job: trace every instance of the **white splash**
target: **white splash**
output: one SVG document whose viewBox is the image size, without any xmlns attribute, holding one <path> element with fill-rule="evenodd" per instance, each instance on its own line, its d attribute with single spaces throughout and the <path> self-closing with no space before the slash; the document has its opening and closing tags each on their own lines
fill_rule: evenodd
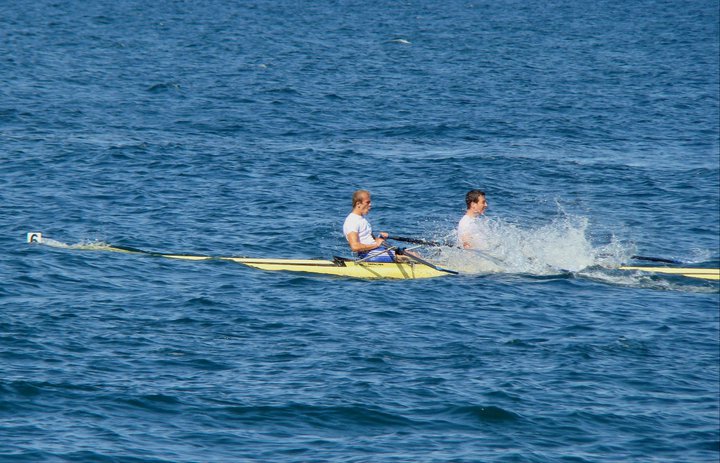
<svg viewBox="0 0 720 463">
<path fill-rule="evenodd" d="M 441 248 L 435 260 L 450 268 L 466 273 L 519 273 L 541 275 L 556 274 L 560 272 L 577 272 L 586 268 L 598 265 L 612 267 L 625 260 L 631 251 L 624 245 L 613 239 L 609 244 L 601 246 L 593 246 L 587 235 L 589 220 L 584 217 L 563 215 L 544 225 L 525 229 L 517 225 L 495 218 L 481 218 L 475 222 L 473 233 L 474 242 L 482 244 L 476 250 L 465 250 L 458 248 Z"/>
</svg>

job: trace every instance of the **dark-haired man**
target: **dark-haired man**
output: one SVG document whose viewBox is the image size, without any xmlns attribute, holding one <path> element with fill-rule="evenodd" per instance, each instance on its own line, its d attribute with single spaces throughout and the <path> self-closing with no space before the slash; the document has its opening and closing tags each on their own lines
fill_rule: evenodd
<svg viewBox="0 0 720 463">
<path fill-rule="evenodd" d="M 485 245 L 478 226 L 478 218 L 484 213 L 488 206 L 486 199 L 486 195 L 484 191 L 473 189 L 468 192 L 465 197 L 467 208 L 466 213 L 459 222 L 457 229 L 457 233 L 458 245 L 465 249 L 483 249 Z"/>
</svg>

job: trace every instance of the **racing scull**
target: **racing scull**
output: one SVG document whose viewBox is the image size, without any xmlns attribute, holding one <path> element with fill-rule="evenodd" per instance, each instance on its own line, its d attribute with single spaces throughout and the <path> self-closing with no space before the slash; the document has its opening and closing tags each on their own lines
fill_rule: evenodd
<svg viewBox="0 0 720 463">
<path fill-rule="evenodd" d="M 336 256 L 333 260 L 311 259 L 282 259 L 214 256 L 190 254 L 162 253 L 147 251 L 137 248 L 99 243 L 67 245 L 51 239 L 45 239 L 40 232 L 27 233 L 27 243 L 44 244 L 57 247 L 81 250 L 89 250 L 134 253 L 174 259 L 199 261 L 204 260 L 217 260 L 230 261 L 254 268 L 271 271 L 280 271 L 299 272 L 365 279 L 419 279 L 439 277 L 459 273 L 453 270 L 443 268 L 421 258 L 408 255 L 411 260 L 404 262 L 365 262 Z M 666 274 L 716 281 L 720 280 L 720 269 L 714 268 L 654 267 L 647 266 L 619 266 L 618 270 Z"/>
</svg>

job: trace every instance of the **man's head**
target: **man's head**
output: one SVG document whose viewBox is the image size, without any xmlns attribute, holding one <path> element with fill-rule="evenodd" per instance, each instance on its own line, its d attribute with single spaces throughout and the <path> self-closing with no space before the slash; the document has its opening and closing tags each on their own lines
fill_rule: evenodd
<svg viewBox="0 0 720 463">
<path fill-rule="evenodd" d="M 354 192 L 352 200 L 353 204 L 353 211 L 361 215 L 365 215 L 370 212 L 371 206 L 371 197 L 370 193 L 366 190 L 358 190 Z"/>
<path fill-rule="evenodd" d="M 484 191 L 473 189 L 468 192 L 465 197 L 467 209 L 477 213 L 482 213 L 487 207 L 486 195 Z"/>
</svg>

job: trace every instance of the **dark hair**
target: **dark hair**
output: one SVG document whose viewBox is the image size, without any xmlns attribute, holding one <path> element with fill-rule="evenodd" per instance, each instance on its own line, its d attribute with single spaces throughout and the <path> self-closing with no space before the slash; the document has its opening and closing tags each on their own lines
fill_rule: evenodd
<svg viewBox="0 0 720 463">
<path fill-rule="evenodd" d="M 472 203 L 476 203 L 482 196 L 484 198 L 486 195 L 484 191 L 473 189 L 468 192 L 465 197 L 466 203 L 468 209 L 470 208 Z"/>
</svg>

